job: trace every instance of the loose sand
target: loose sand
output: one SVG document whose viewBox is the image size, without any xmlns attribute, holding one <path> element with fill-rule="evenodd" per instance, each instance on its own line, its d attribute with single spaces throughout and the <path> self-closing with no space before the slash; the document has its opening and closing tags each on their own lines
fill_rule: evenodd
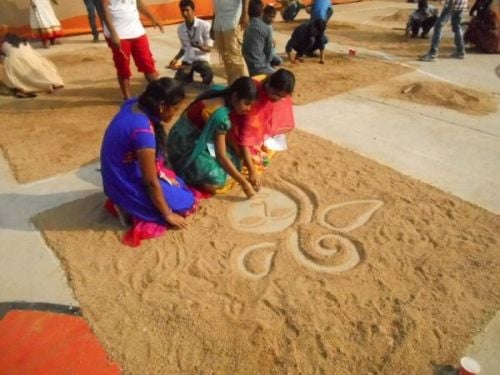
<svg viewBox="0 0 500 375">
<path fill-rule="evenodd" d="M 471 89 L 467 89 L 454 85 L 442 82 L 426 81 L 409 81 L 405 83 L 398 82 L 397 84 L 388 85 L 386 90 L 380 95 L 383 97 L 389 97 L 421 104 L 448 108 L 460 112 L 473 115 L 486 115 L 497 111 L 496 101 L 493 95 L 481 92 Z"/>
<path fill-rule="evenodd" d="M 403 23 L 396 29 L 372 25 L 358 25 L 342 22 L 338 22 L 333 19 L 328 23 L 327 34 L 330 42 L 352 47 L 362 47 L 392 55 L 404 60 L 411 60 L 415 61 L 419 56 L 424 54 L 428 51 L 430 44 L 430 40 L 420 38 L 410 39 L 405 36 L 405 23 Z M 278 22 L 272 25 L 277 30 L 291 35 L 293 29 L 299 25 L 302 21 L 295 21 L 290 23 Z M 443 37 L 440 47 L 441 55 L 444 56 L 453 52 L 454 48 L 453 40 L 448 37 Z M 347 54 L 347 48 L 345 52 Z"/>
<path fill-rule="evenodd" d="M 122 227 L 102 210 L 104 195 L 98 194 L 52 209 L 33 218 L 48 244 L 62 262 L 83 313 L 112 357 L 129 373 L 310 373 L 367 374 L 430 373 L 439 365 L 456 363 L 464 348 L 500 306 L 500 291 L 491 286 L 500 284 L 500 217 L 492 214 L 335 145 L 297 130 L 289 136 L 289 151 L 278 154 L 263 178 L 264 191 L 249 204 L 237 189 L 231 195 L 205 200 L 186 231 L 168 231 L 162 238 L 146 241 L 137 250 L 121 245 Z M 29 100 L 2 98 L 0 102 L 1 146 L 18 180 L 23 183 L 73 169 L 97 158 L 103 131 L 121 102 L 108 50 L 85 47 L 76 54 L 52 56 L 67 84 L 63 91 Z M 312 59 L 292 68 L 297 76 L 296 103 L 305 103 L 402 74 L 408 69 L 374 60 L 328 54 L 325 66 Z M 343 26 L 336 30 L 333 22 L 332 36 L 376 49 L 381 46 L 402 56 L 413 54 L 412 46 L 429 41 L 402 41 L 400 33 Z M 134 80 L 134 92 L 140 92 L 145 83 L 139 77 Z M 250 213 L 245 217 L 237 214 L 245 205 Z"/>
<path fill-rule="evenodd" d="M 241 373 L 430 374 L 438 365 L 455 364 L 468 343 L 500 307 L 500 290 L 491 286 L 500 284 L 500 217 L 494 215 L 333 144 L 297 130 L 289 136 L 290 149 L 277 155 L 263 179 L 266 189 L 261 197 L 254 198 L 248 217 L 237 216 L 238 208 L 248 204 L 238 190 L 227 196 L 205 200 L 186 231 L 169 231 L 161 238 L 144 242 L 140 248 L 128 248 L 119 243 L 124 230 L 102 210 L 104 195 L 98 194 L 40 214 L 35 220 L 48 244 L 62 261 L 83 313 L 110 354 L 129 373 Z M 286 226 L 282 231 L 255 234 L 277 223 Z M 269 196 L 285 195 L 279 206 Z"/>
<path fill-rule="evenodd" d="M 293 99 L 294 103 L 300 105 L 327 98 L 353 89 L 387 81 L 391 78 L 411 71 L 411 68 L 377 59 L 360 57 L 356 56 L 353 57 L 327 52 L 325 54 L 325 64 L 319 64 L 319 58 L 305 58 L 303 63 L 297 64 L 292 64 L 287 62 L 282 66 L 291 70 L 295 73 L 297 79 L 296 88 Z"/>
</svg>

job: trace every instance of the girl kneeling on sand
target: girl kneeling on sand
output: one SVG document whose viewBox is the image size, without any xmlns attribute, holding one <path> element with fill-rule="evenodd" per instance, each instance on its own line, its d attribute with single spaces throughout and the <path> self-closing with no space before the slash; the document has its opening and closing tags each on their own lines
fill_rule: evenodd
<svg viewBox="0 0 500 375">
<path fill-rule="evenodd" d="M 292 130 L 295 126 L 291 95 L 295 85 L 295 76 L 290 70 L 280 69 L 269 75 L 261 75 L 252 77 L 257 87 L 258 93 L 256 102 L 248 113 L 244 115 L 239 115 L 233 111 L 230 115 L 230 120 L 233 125 L 229 132 L 229 139 L 239 150 L 248 172 L 248 180 L 257 191 L 260 185 L 258 175 L 262 173 L 269 163 L 271 157 L 276 150 L 286 148 L 284 134 Z"/>
<path fill-rule="evenodd" d="M 241 187 L 248 198 L 255 194 L 254 189 L 249 181 L 240 173 L 241 167 L 241 162 L 236 150 L 230 145 L 226 143 L 226 135 L 232 125 L 229 117 L 231 112 L 242 115 L 249 112 L 257 97 L 257 89 L 254 81 L 248 77 L 240 77 L 230 86 L 224 89 L 215 87 L 200 95 L 185 111 L 170 131 L 167 143 L 170 161 L 175 170 L 187 183 L 210 193 L 216 193 L 225 192 L 231 188 L 235 180 Z"/>
<path fill-rule="evenodd" d="M 132 98 L 125 102 L 106 130 L 101 149 L 101 170 L 104 192 L 118 210 L 131 216 L 135 223 L 140 222 L 154 223 L 162 225 L 169 224 L 176 227 L 185 228 L 187 223 L 183 216 L 190 212 L 195 204 L 195 198 L 192 191 L 186 187 L 185 183 L 170 170 L 166 168 L 164 163 L 166 151 L 166 134 L 162 124 L 172 120 L 185 96 L 183 86 L 178 82 L 170 78 L 162 78 L 150 83 L 139 98 Z"/>
</svg>

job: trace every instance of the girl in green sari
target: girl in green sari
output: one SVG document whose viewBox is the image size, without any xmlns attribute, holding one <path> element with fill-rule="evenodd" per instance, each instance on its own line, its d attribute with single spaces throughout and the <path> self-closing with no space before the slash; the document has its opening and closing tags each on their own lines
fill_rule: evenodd
<svg viewBox="0 0 500 375">
<path fill-rule="evenodd" d="M 170 161 L 175 171 L 188 184 L 212 194 L 229 190 L 233 181 L 239 184 L 248 198 L 252 197 L 255 193 L 254 187 L 240 172 L 242 167 L 240 158 L 235 150 L 231 145 L 226 143 L 226 135 L 231 127 L 229 116 L 231 112 L 241 115 L 248 114 L 257 97 L 257 88 L 255 83 L 250 77 L 240 77 L 230 86 L 226 88 L 216 87 L 202 94 L 192 103 L 188 107 L 170 130 L 167 142 L 167 147 Z"/>
</svg>

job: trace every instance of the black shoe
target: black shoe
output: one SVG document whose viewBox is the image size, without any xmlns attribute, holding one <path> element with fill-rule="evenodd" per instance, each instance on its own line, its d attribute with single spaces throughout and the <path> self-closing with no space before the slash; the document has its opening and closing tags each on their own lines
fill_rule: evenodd
<svg viewBox="0 0 500 375">
<path fill-rule="evenodd" d="M 97 35 L 96 34 L 93 38 L 93 43 L 98 43 L 99 41 L 99 36 Z"/>
</svg>

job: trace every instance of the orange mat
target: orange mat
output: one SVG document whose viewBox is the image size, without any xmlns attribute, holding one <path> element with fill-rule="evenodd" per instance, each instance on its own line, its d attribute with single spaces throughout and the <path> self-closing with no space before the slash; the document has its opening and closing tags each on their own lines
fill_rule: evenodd
<svg viewBox="0 0 500 375">
<path fill-rule="evenodd" d="M 0 373 L 14 375 L 49 374 L 53 375 L 86 374 L 113 375 L 122 373 L 119 366 L 109 360 L 105 351 L 83 318 L 71 315 L 47 312 L 11 310 L 0 322 Z"/>
</svg>

